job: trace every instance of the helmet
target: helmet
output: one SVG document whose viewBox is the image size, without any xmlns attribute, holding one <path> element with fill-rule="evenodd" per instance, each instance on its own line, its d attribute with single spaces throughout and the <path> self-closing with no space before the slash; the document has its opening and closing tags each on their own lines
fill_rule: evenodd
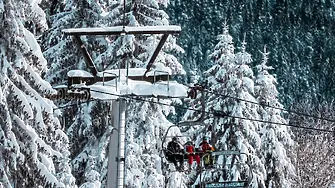
<svg viewBox="0 0 335 188">
<path fill-rule="evenodd" d="M 202 140 L 204 141 L 208 141 L 208 140 L 207 136 L 204 136 Z"/>
<path fill-rule="evenodd" d="M 188 141 L 187 140 L 186 145 L 193 145 L 193 141 Z"/>
<path fill-rule="evenodd" d="M 172 141 L 178 141 L 178 138 L 176 136 L 172 138 Z"/>
</svg>

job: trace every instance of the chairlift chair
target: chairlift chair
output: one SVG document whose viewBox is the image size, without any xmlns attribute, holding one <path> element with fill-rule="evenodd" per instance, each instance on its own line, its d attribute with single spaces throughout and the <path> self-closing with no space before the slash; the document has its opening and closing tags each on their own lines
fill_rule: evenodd
<svg viewBox="0 0 335 188">
<path fill-rule="evenodd" d="M 164 144 L 165 144 L 166 140 L 167 137 L 171 137 L 172 136 L 168 136 L 169 131 L 174 127 L 191 127 L 201 124 L 199 125 L 203 124 L 203 120 L 205 119 L 205 93 L 203 89 L 201 89 L 201 112 L 202 112 L 200 116 L 197 120 L 193 121 L 188 121 L 180 122 L 176 124 L 169 126 L 165 133 L 165 134 L 162 141 L 161 147 L 163 156 L 160 157 L 168 159 L 167 158 L 167 154 L 166 156 L 167 150 L 167 149 Z M 183 136 L 176 136 L 179 137 L 188 137 L 185 135 L 181 135 Z M 199 89 L 198 87 L 197 90 Z"/>
<path fill-rule="evenodd" d="M 218 171 L 225 169 L 226 165 L 227 166 L 232 164 L 226 163 L 225 163 L 223 167 L 218 164 L 214 164 L 213 167 L 215 168 L 211 168 L 207 169 L 202 168 L 199 174 L 200 182 L 198 185 L 198 187 L 204 188 L 209 187 L 207 188 L 217 187 L 221 188 L 228 187 L 247 187 L 248 185 L 249 179 L 245 179 L 237 181 L 231 181 L 227 180 L 223 182 L 202 182 L 202 176 L 203 172 Z M 238 151 L 232 151 L 234 150 L 230 151 L 218 151 L 211 153 L 215 156 L 225 155 L 223 156 L 233 155 L 237 156 L 238 155 L 247 155 L 246 153 L 242 153 Z"/>
</svg>

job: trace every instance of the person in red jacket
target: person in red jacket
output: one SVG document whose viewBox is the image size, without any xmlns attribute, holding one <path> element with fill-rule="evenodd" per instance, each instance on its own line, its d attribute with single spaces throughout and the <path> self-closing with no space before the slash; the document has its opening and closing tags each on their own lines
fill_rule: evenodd
<svg viewBox="0 0 335 188">
<path fill-rule="evenodd" d="M 210 143 L 209 145 L 208 138 L 205 136 L 204 136 L 202 141 L 199 146 L 200 152 L 202 153 L 201 157 L 204 159 L 204 164 L 205 168 L 209 168 L 209 167 L 214 165 L 214 156 L 212 154 L 213 150 L 214 152 L 214 148 Z"/>
<path fill-rule="evenodd" d="M 198 167 L 200 166 L 200 157 L 195 151 L 194 143 L 191 141 L 187 141 L 185 145 L 185 149 L 186 155 L 188 159 L 188 163 L 191 170 L 191 168 L 194 160 L 194 158 L 196 162 Z"/>
</svg>

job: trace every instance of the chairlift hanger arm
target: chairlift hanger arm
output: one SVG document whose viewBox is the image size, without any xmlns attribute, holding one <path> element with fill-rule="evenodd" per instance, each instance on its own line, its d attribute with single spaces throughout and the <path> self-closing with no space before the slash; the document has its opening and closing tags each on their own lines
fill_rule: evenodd
<svg viewBox="0 0 335 188">
<path fill-rule="evenodd" d="M 162 141 L 161 148 L 163 148 L 163 144 L 165 143 L 167 135 L 169 131 L 172 127 L 193 127 L 194 125 L 194 123 L 198 123 L 203 121 L 205 118 L 205 103 L 206 105 L 205 100 L 205 93 L 203 89 L 201 91 L 202 95 L 201 93 L 201 100 L 202 110 L 201 108 L 202 113 L 200 117 L 197 120 L 193 121 L 186 121 L 182 122 L 169 126 L 164 136 Z"/>
<path fill-rule="evenodd" d="M 170 34 L 179 34 L 181 30 L 180 26 L 169 25 L 171 26 L 144 26 L 138 27 L 120 26 L 112 27 L 90 28 L 75 28 L 65 29 L 61 31 L 66 35 L 73 35 L 80 47 L 84 55 L 86 61 L 95 77 L 97 73 L 97 70 L 87 50 L 84 46 L 80 38 L 81 35 L 117 35 L 134 34 L 132 35 L 141 34 L 163 34 L 163 35 L 147 65 L 146 70 L 143 76 L 145 77 L 147 73 L 150 69 L 159 53 L 167 39 Z"/>
</svg>

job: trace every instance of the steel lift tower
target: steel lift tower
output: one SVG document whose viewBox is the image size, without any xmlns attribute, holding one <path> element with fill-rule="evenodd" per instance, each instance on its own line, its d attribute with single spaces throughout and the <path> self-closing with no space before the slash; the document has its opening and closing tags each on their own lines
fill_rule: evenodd
<svg viewBox="0 0 335 188">
<path fill-rule="evenodd" d="M 58 89 L 59 93 L 54 96 L 50 96 L 50 98 L 76 98 L 76 94 L 80 95 L 77 98 L 86 100 L 92 98 L 100 99 L 95 95 L 97 92 L 97 84 L 102 83 L 99 86 L 110 89 L 115 95 L 109 98 L 113 100 L 112 109 L 113 125 L 114 129 L 110 137 L 109 147 L 107 188 L 124 188 L 125 166 L 125 160 L 126 134 L 125 125 L 126 121 L 125 116 L 126 102 L 124 98 L 131 96 L 153 97 L 168 98 L 182 98 L 187 97 L 187 87 L 170 80 L 171 71 L 157 70 L 152 68 L 156 58 L 163 46 L 169 35 L 179 34 L 182 29 L 178 26 L 150 26 L 138 27 L 118 26 L 116 27 L 90 28 L 80 28 L 64 29 L 63 32 L 66 36 L 71 34 L 84 55 L 85 61 L 90 72 L 79 70 L 74 70 L 68 73 L 68 83 L 67 88 Z M 107 35 L 143 35 L 146 34 L 157 34 L 162 36 L 156 48 L 153 52 L 147 64 L 146 68 L 130 68 L 127 66 L 123 69 L 98 71 L 81 38 L 82 35 L 104 36 Z M 137 90 L 131 90 L 129 86 L 130 82 L 132 84 L 131 88 L 137 88 Z M 85 91 L 84 95 L 81 91 Z M 110 83 L 113 83 L 112 87 Z M 104 84 L 108 82 L 109 84 Z"/>
</svg>

